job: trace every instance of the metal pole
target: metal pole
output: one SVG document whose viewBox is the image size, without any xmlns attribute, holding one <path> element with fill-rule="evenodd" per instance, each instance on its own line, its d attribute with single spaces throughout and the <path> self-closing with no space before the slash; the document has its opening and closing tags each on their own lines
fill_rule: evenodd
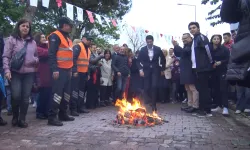
<svg viewBox="0 0 250 150">
<path fill-rule="evenodd" d="M 195 9 L 195 23 L 196 21 L 196 16 L 197 18 L 196 13 L 196 5 L 194 5 Z"/>
</svg>

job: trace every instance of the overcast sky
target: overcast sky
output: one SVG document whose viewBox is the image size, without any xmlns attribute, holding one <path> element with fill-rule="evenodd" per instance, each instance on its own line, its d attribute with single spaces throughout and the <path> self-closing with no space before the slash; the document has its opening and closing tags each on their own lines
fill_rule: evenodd
<svg viewBox="0 0 250 150">
<path fill-rule="evenodd" d="M 195 7 L 193 6 L 178 5 L 178 3 L 196 5 L 196 12 L 197 22 L 199 22 L 201 27 L 201 32 L 204 34 L 208 33 L 209 37 L 214 34 L 221 34 L 225 32 L 229 32 L 230 28 L 229 24 L 224 24 L 213 27 L 209 25 L 211 21 L 206 21 L 207 13 L 212 9 L 216 7 L 209 4 L 205 5 L 201 5 L 201 0 L 133 0 L 133 5 L 130 12 L 124 16 L 123 21 L 130 26 L 134 26 L 139 28 L 143 28 L 148 30 L 152 33 L 150 34 L 161 33 L 166 35 L 181 36 L 183 33 L 188 32 L 188 23 L 195 20 Z M 167 44 L 166 40 L 159 38 L 158 40 L 157 37 L 154 43 L 162 47 L 169 48 L 172 46 Z M 125 32 L 122 32 L 121 37 L 119 44 L 127 43 L 127 37 Z"/>
</svg>

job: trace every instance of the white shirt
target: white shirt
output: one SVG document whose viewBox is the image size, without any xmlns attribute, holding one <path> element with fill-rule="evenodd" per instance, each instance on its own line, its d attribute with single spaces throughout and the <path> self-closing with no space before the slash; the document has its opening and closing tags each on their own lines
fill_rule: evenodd
<svg viewBox="0 0 250 150">
<path fill-rule="evenodd" d="M 191 51 L 191 58 L 192 64 L 192 68 L 196 68 L 196 61 L 195 54 L 194 43 L 194 39 L 192 44 Z"/>
<path fill-rule="evenodd" d="M 153 46 L 151 49 L 147 47 L 148 49 L 148 55 L 150 59 L 151 62 L 152 60 L 154 55 Z"/>
</svg>

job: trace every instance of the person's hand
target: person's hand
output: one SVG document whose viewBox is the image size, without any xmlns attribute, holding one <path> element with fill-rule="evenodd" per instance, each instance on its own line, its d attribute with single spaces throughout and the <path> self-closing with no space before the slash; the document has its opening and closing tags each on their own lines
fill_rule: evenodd
<svg viewBox="0 0 250 150">
<path fill-rule="evenodd" d="M 129 73 L 128 78 L 130 78 L 130 74 Z"/>
<path fill-rule="evenodd" d="M 5 74 L 5 76 L 7 79 L 7 80 L 11 81 L 11 73 L 9 72 Z"/>
<path fill-rule="evenodd" d="M 99 56 L 103 58 L 104 58 L 104 53 L 101 53 Z"/>
<path fill-rule="evenodd" d="M 162 76 L 166 75 L 164 73 L 164 71 L 161 71 L 161 76 Z"/>
<path fill-rule="evenodd" d="M 121 73 L 119 72 L 116 73 L 118 74 L 116 75 L 121 76 Z"/>
<path fill-rule="evenodd" d="M 59 72 L 53 72 L 53 79 L 56 80 L 59 78 Z"/>
<path fill-rule="evenodd" d="M 139 76 L 144 77 L 144 73 L 141 69 L 140 74 L 141 75 Z"/>
<path fill-rule="evenodd" d="M 78 72 L 74 72 L 76 73 L 73 73 L 73 77 L 77 77 L 78 76 Z"/>
<path fill-rule="evenodd" d="M 172 42 L 173 46 L 177 46 L 178 44 L 178 42 L 176 40 L 172 39 Z"/>
<path fill-rule="evenodd" d="M 213 65 L 213 68 L 217 68 L 215 67 L 217 66 L 215 62 Z"/>
<path fill-rule="evenodd" d="M 89 74 L 87 80 L 90 80 L 90 76 Z"/>
</svg>

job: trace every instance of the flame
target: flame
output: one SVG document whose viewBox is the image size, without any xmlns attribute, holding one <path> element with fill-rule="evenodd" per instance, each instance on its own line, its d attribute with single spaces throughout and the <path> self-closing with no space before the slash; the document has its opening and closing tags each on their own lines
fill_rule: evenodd
<svg viewBox="0 0 250 150">
<path fill-rule="evenodd" d="M 117 123 L 122 124 L 127 124 L 139 126 L 152 126 L 156 124 L 161 124 L 163 120 L 163 119 L 159 117 L 157 113 L 155 111 L 150 114 L 146 112 L 146 108 L 145 107 L 141 105 L 140 100 L 136 98 L 132 98 L 132 103 L 129 102 L 125 99 L 118 99 L 115 104 L 115 106 L 119 107 L 119 110 L 117 116 Z"/>
</svg>

